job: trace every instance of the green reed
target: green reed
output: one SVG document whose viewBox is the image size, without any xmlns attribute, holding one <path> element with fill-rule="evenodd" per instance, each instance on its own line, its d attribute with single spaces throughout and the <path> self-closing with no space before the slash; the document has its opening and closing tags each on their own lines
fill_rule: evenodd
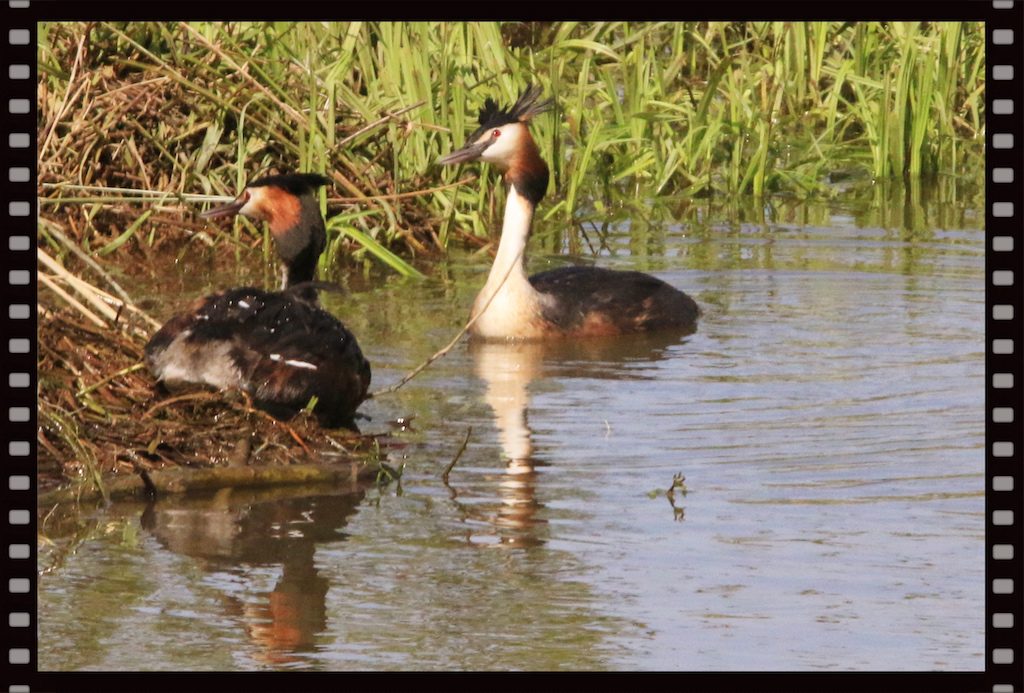
<svg viewBox="0 0 1024 693">
<path fill-rule="evenodd" d="M 551 196 L 540 211 L 559 226 L 550 244 L 579 252 L 586 245 L 574 221 L 586 206 L 608 203 L 606 191 L 629 189 L 636 196 L 772 195 L 833 196 L 835 176 L 865 175 L 879 180 L 933 174 L 977 177 L 984 169 L 984 33 L 979 23 L 692 23 L 428 23 L 424 22 L 242 23 L 134 23 L 48 24 L 40 28 L 40 181 L 148 189 L 180 194 L 234 194 L 247 179 L 272 169 L 321 171 L 333 179 L 331 212 L 346 215 L 329 225 L 331 264 L 358 250 L 402 275 L 418 274 L 403 257 L 442 250 L 464 234 L 487 237 L 498 220 L 501 195 L 495 172 L 478 166 L 479 181 L 459 188 L 433 189 L 466 176 L 467 170 L 439 170 L 433 160 L 463 143 L 486 96 L 509 103 L 528 82 L 540 82 L 559 106 L 530 126 L 552 170 Z M 122 222 L 96 212 L 107 204 L 53 200 L 43 210 L 79 214 L 82 244 L 110 255 L 152 236 L 153 218 Z"/>
</svg>

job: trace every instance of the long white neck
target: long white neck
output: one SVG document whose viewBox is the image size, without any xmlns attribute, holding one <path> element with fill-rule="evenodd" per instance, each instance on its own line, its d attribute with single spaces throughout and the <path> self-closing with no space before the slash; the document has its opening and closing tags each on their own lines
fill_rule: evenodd
<svg viewBox="0 0 1024 693">
<path fill-rule="evenodd" d="M 508 274 L 509 278 L 505 282 L 505 287 L 511 282 L 526 280 L 525 263 L 525 252 L 531 229 L 534 206 L 529 200 L 519 194 L 514 185 L 510 184 L 505 209 L 502 230 L 497 253 L 485 287 L 489 293 L 499 286 Z"/>
<path fill-rule="evenodd" d="M 506 204 L 501 237 L 496 257 L 486 283 L 477 296 L 472 313 L 474 317 L 480 315 L 473 327 L 473 333 L 488 338 L 526 338 L 537 337 L 537 322 L 540 317 L 544 297 L 532 287 L 528 279 L 525 268 L 525 253 L 535 206 L 517 191 L 514 185 L 510 185 Z"/>
</svg>

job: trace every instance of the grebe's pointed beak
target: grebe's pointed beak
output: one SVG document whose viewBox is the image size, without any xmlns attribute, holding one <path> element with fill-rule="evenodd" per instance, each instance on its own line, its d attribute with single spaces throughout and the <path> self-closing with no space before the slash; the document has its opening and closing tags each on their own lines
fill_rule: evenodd
<svg viewBox="0 0 1024 693">
<path fill-rule="evenodd" d="M 228 204 L 214 208 L 200 214 L 200 218 L 213 218 L 237 214 L 248 201 L 250 196 L 244 192 L 240 197 Z"/>
<path fill-rule="evenodd" d="M 485 139 L 483 142 L 473 143 L 467 143 L 465 146 L 437 159 L 436 163 L 440 165 L 450 165 L 478 159 L 486 148 L 492 143 Z"/>
</svg>

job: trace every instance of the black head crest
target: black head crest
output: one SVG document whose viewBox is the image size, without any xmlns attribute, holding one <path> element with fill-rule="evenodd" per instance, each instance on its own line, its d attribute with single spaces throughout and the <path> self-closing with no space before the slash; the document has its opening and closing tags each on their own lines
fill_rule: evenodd
<svg viewBox="0 0 1024 693">
<path fill-rule="evenodd" d="M 314 173 L 286 173 L 262 177 L 248 183 L 246 187 L 254 187 L 271 186 L 280 188 L 293 195 L 298 196 L 314 192 L 317 188 L 331 184 L 330 178 Z"/>
<path fill-rule="evenodd" d="M 510 109 L 501 109 L 493 99 L 487 98 L 479 114 L 479 123 L 482 129 L 496 127 L 517 122 L 525 123 L 534 116 L 550 109 L 554 101 L 550 99 L 537 103 L 544 89 L 539 85 L 527 85 L 527 86 Z"/>
</svg>

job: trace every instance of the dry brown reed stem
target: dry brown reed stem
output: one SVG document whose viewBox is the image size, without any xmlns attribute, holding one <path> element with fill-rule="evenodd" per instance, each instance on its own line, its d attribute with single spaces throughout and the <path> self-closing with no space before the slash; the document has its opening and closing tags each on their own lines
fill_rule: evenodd
<svg viewBox="0 0 1024 693">
<path fill-rule="evenodd" d="M 41 186 L 45 189 L 68 189 L 104 193 L 135 193 L 137 197 L 125 196 L 123 200 L 134 202 L 148 202 L 171 198 L 181 202 L 227 202 L 235 198 L 227 195 L 192 194 L 174 193 L 145 189 L 54 183 L 45 183 Z M 333 196 L 327 198 L 328 204 L 346 204 L 372 200 L 391 200 L 416 198 L 475 182 L 479 177 L 474 173 L 458 181 L 438 186 L 408 192 L 380 195 L 368 195 L 357 197 L 347 197 Z M 56 228 L 56 223 L 51 220 L 44 220 L 49 228 Z M 71 243 L 65 237 L 61 237 L 62 242 Z M 83 261 L 89 256 L 82 254 Z M 68 246 L 75 250 L 76 246 Z M 61 198 L 54 198 L 59 202 Z"/>
<path fill-rule="evenodd" d="M 141 419 L 148 419 L 156 412 L 161 409 L 180 402 L 194 400 L 213 400 L 217 399 L 220 393 L 209 391 L 200 391 L 198 392 L 192 392 L 164 399 L 152 406 L 141 415 Z"/>
<path fill-rule="evenodd" d="M 107 327 L 108 323 L 105 322 L 77 300 L 62 289 L 47 275 L 43 273 L 38 273 L 39 280 L 89 320 L 101 328 Z"/>
<path fill-rule="evenodd" d="M 116 313 L 113 308 L 99 298 L 97 293 L 91 285 L 75 276 L 54 260 L 42 249 L 38 247 L 37 252 L 38 260 L 57 277 L 65 282 L 112 323 L 116 317 Z"/>
<path fill-rule="evenodd" d="M 417 103 L 386 114 L 377 120 L 367 125 L 336 143 L 334 147 L 339 148 L 363 134 L 397 117 L 422 106 L 427 102 L 424 99 Z"/>
<path fill-rule="evenodd" d="M 146 188 L 129 188 L 110 186 L 71 184 L 64 182 L 58 183 L 43 183 L 41 187 L 45 189 L 62 190 L 67 189 L 96 192 L 133 193 L 139 197 L 133 198 L 129 196 L 124 197 L 124 201 L 160 201 L 171 198 L 180 201 L 205 201 L 214 202 L 234 199 L 230 195 L 187 194 L 163 190 L 154 190 Z M 62 202 L 61 198 L 55 199 Z M 51 221 L 47 223 L 56 223 Z"/>
<path fill-rule="evenodd" d="M 267 412 L 257 409 L 253 405 L 252 400 L 249 394 L 244 391 L 242 393 L 245 404 L 245 409 L 247 413 L 260 416 L 266 419 L 273 426 L 280 426 L 297 442 L 307 455 L 312 457 L 313 453 L 302 438 L 287 422 L 276 419 Z"/>
<path fill-rule="evenodd" d="M 266 96 L 279 108 L 300 123 L 306 121 L 306 116 L 288 104 L 282 101 L 266 87 L 250 75 L 247 68 L 239 65 L 228 55 L 217 46 L 210 42 L 187 22 L 179 22 L 179 26 L 185 29 L 195 37 L 205 47 L 219 57 L 228 65 L 235 70 L 255 89 Z"/>
<path fill-rule="evenodd" d="M 145 368 L 145 364 L 140 362 L 117 371 L 90 385 L 82 388 L 76 392 L 76 397 L 81 397 L 94 391 L 119 377 L 126 375 Z"/>
<path fill-rule="evenodd" d="M 486 312 L 499 291 L 517 265 L 524 251 L 520 251 L 506 272 L 498 286 L 488 298 L 482 309 L 477 315 L 473 316 L 448 344 L 407 374 L 395 384 L 368 394 L 367 399 L 396 391 L 419 374 L 435 361 L 444 356 L 451 350 L 481 316 Z"/>
<path fill-rule="evenodd" d="M 327 198 L 327 203 L 354 203 L 369 200 L 392 200 L 414 198 L 430 194 L 447 189 L 457 187 L 471 183 L 477 180 L 479 176 L 471 175 L 456 182 L 435 187 L 402 193 L 366 196 L 357 198 L 353 197 L 331 197 Z"/>
<path fill-rule="evenodd" d="M 64 115 L 68 106 L 72 102 L 71 94 L 74 89 L 76 93 L 88 84 L 84 82 L 80 85 L 76 85 L 76 79 L 85 53 L 84 46 L 88 33 L 83 33 L 77 45 L 76 54 L 62 103 L 49 123 L 41 145 L 38 150 L 40 163 L 46 162 L 45 154 L 48 148 L 50 140 L 58 123 Z"/>
<path fill-rule="evenodd" d="M 52 272 L 51 278 L 56 277 L 74 290 L 100 313 L 112 323 L 116 323 L 121 310 L 125 308 L 137 315 L 154 327 L 159 328 L 159 324 L 144 312 L 129 301 L 122 301 L 71 273 L 51 257 L 41 248 L 37 248 L 37 256 L 39 261 Z M 148 332 L 140 328 L 131 328 L 133 332 L 141 336 L 148 337 Z M 49 286 L 44 274 L 40 273 L 40 278 Z"/>
<path fill-rule="evenodd" d="M 343 139 L 335 145 L 335 149 L 340 149 L 345 144 L 351 141 L 356 137 L 377 127 L 404 113 L 424 105 L 425 101 L 420 102 L 392 113 L 387 114 L 376 121 L 365 126 L 351 135 Z M 374 201 L 387 198 L 376 196 L 367 196 L 348 178 L 337 171 L 331 171 L 330 175 L 332 179 L 355 196 L 350 201 L 357 202 Z"/>
<path fill-rule="evenodd" d="M 54 222 L 47 222 L 48 233 L 56 238 L 68 249 L 78 257 L 114 290 L 127 306 L 142 316 L 154 327 L 160 327 L 158 323 L 136 306 L 126 291 L 104 270 L 88 255 L 62 233 Z"/>
</svg>

